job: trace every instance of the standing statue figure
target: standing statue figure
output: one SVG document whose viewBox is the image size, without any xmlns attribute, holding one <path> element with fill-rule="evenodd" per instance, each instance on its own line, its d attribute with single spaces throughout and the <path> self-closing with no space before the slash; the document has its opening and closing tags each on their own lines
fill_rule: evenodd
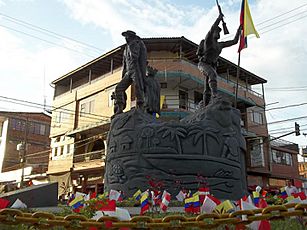
<svg viewBox="0 0 307 230">
<path fill-rule="evenodd" d="M 223 19 L 223 14 L 220 14 L 212 26 L 205 38 L 201 41 L 196 54 L 198 55 L 199 61 L 198 67 L 201 72 L 204 76 L 205 80 L 204 89 L 203 100 L 203 104 L 206 106 L 209 102 L 211 98 L 217 98 L 217 74 L 216 70 L 217 66 L 218 58 L 223 48 L 231 46 L 237 44 L 238 42 L 241 30 L 241 26 L 240 25 L 235 36 L 233 40 L 222 42 L 217 42 L 220 37 L 220 33 L 222 29 L 219 26 L 220 21 Z"/>
<path fill-rule="evenodd" d="M 122 113 L 126 106 L 126 96 L 125 91 L 134 81 L 137 101 L 137 108 L 143 108 L 144 100 L 144 79 L 146 75 L 147 52 L 146 47 L 144 43 L 139 36 L 137 36 L 135 32 L 128 30 L 122 33 L 125 38 L 127 43 L 123 55 L 123 64 L 122 79 L 117 85 L 115 89 L 115 93 L 114 97 L 115 101 L 115 106 L 114 111 L 116 115 Z"/>
</svg>

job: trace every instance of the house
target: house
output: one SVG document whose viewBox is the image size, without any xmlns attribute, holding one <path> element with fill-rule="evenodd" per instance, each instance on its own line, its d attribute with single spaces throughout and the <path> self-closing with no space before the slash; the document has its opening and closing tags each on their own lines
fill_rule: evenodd
<svg viewBox="0 0 307 230">
<path fill-rule="evenodd" d="M 11 182 L 11 183 L 29 180 L 39 177 L 41 178 L 46 177 L 46 173 L 48 165 L 50 150 L 50 140 L 49 136 L 50 130 L 51 115 L 44 112 L 16 112 L 0 111 L 0 182 L 2 183 Z"/>
</svg>

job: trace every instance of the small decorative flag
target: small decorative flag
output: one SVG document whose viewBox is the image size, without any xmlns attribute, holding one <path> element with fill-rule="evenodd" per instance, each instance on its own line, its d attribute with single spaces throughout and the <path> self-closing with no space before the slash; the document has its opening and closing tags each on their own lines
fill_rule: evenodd
<svg viewBox="0 0 307 230">
<path fill-rule="evenodd" d="M 160 209 L 164 212 L 166 211 L 170 202 L 171 198 L 171 194 L 165 191 L 163 192 L 162 201 L 160 205 Z"/>
<path fill-rule="evenodd" d="M 270 222 L 267 220 L 261 220 L 259 225 L 258 230 L 269 230 L 271 229 Z M 264 201 L 266 200 L 261 198 L 259 201 L 259 208 L 266 208 L 268 205 L 266 201 Z"/>
<path fill-rule="evenodd" d="M 176 194 L 176 199 L 181 202 L 184 201 L 185 197 L 185 194 L 181 189 L 177 195 Z"/>
<path fill-rule="evenodd" d="M 71 206 L 75 212 L 79 212 L 79 209 L 83 207 L 84 203 L 83 205 L 84 197 L 80 195 L 78 196 L 76 196 L 75 199 L 72 200 L 69 204 L 70 208 Z"/>
<path fill-rule="evenodd" d="M 228 200 L 223 201 L 221 204 L 220 204 L 215 207 L 215 211 L 220 214 L 227 213 L 235 209 L 234 205 Z"/>
<path fill-rule="evenodd" d="M 281 193 L 281 197 L 284 199 L 286 199 L 288 197 L 287 193 L 285 189 L 285 187 L 283 187 L 280 189 Z"/>
<path fill-rule="evenodd" d="M 210 194 L 209 189 L 210 188 L 204 187 L 200 187 L 198 190 L 199 197 L 201 205 L 202 204 L 203 204 L 205 197 Z"/>
<path fill-rule="evenodd" d="M 216 208 L 217 204 L 217 203 L 214 202 L 210 197 L 211 196 L 206 196 L 203 203 L 201 207 L 201 212 L 204 213 L 212 213 L 215 208 Z"/>
<path fill-rule="evenodd" d="M 111 189 L 109 193 L 109 200 L 113 200 L 117 201 L 119 198 L 121 194 L 121 193 L 115 190 Z"/>
<path fill-rule="evenodd" d="M 0 209 L 4 209 L 5 208 L 9 205 L 10 201 L 2 198 L 0 198 Z"/>
<path fill-rule="evenodd" d="M 200 211 L 200 207 L 199 196 L 197 195 L 195 195 L 191 197 L 185 199 L 185 211 L 188 213 L 199 213 Z"/>
<path fill-rule="evenodd" d="M 137 190 L 133 196 L 133 198 L 137 201 L 139 201 L 141 199 L 141 195 L 142 193 L 140 189 L 138 190 Z"/>
<path fill-rule="evenodd" d="M 102 211 L 115 211 L 116 209 L 116 202 L 115 200 L 111 200 L 107 199 L 108 200 L 100 200 L 96 202 L 96 209 Z"/>
<path fill-rule="evenodd" d="M 21 200 L 17 198 L 16 200 L 10 208 L 17 208 L 15 209 L 23 208 L 27 208 L 27 205 L 21 201 Z"/>
<path fill-rule="evenodd" d="M 159 206 L 161 204 L 163 196 L 164 196 L 164 194 L 166 191 L 163 192 L 163 195 L 161 191 L 155 190 L 156 191 L 152 191 L 152 205 L 155 206 Z"/>
<path fill-rule="evenodd" d="M 253 193 L 253 199 L 255 206 L 257 206 L 258 208 L 259 198 L 259 192 L 255 191 Z"/>
<path fill-rule="evenodd" d="M 291 194 L 295 197 L 293 198 L 297 198 L 300 197 L 301 200 L 305 200 L 306 198 L 306 196 L 304 192 L 298 192 L 300 193 L 295 193 Z"/>
<path fill-rule="evenodd" d="M 141 210 L 140 214 L 142 215 L 147 211 L 148 211 L 150 206 L 149 201 L 149 195 L 148 191 L 145 191 L 142 195 L 140 200 L 141 202 Z"/>
</svg>

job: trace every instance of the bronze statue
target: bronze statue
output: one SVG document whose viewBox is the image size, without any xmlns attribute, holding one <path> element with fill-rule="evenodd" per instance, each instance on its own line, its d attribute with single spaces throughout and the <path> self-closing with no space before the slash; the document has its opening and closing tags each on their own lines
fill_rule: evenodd
<svg viewBox="0 0 307 230">
<path fill-rule="evenodd" d="M 145 44 L 135 32 L 128 30 L 122 33 L 125 38 L 127 43 L 123 55 L 123 63 L 122 80 L 118 84 L 115 89 L 115 104 L 114 113 L 118 114 L 122 113 L 126 106 L 126 98 L 125 91 L 134 81 L 137 101 L 137 108 L 143 108 L 144 100 L 144 79 L 146 75 L 147 52 Z"/>
<path fill-rule="evenodd" d="M 223 48 L 231 46 L 237 44 L 238 42 L 241 30 L 241 26 L 240 25 L 235 36 L 233 40 L 222 42 L 217 42 L 220 37 L 221 28 L 218 26 L 220 22 L 223 18 L 223 14 L 220 14 L 214 23 L 204 39 L 201 41 L 196 54 L 198 55 L 199 61 L 198 67 L 201 72 L 205 78 L 204 92 L 203 99 L 203 104 L 206 105 L 208 104 L 211 98 L 215 98 L 217 95 L 217 74 L 216 70 L 217 66 L 218 58 Z"/>
</svg>

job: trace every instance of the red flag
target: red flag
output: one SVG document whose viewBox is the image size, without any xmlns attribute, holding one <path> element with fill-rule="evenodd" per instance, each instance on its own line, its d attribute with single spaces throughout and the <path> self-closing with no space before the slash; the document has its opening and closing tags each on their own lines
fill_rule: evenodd
<svg viewBox="0 0 307 230">
<path fill-rule="evenodd" d="M 271 229 L 270 222 L 267 220 L 262 220 L 259 225 L 258 230 L 269 230 Z M 261 198 L 259 201 L 259 208 L 264 208 L 268 206 L 267 202 L 265 201 L 266 200 Z"/>
<path fill-rule="evenodd" d="M 10 201 L 5 199 L 0 198 L 0 209 L 4 209 L 5 208 L 9 205 Z"/>
<path fill-rule="evenodd" d="M 92 192 L 94 193 L 90 193 L 90 199 L 96 198 L 97 195 L 96 192 Z"/>
<path fill-rule="evenodd" d="M 106 211 L 115 211 L 116 209 L 116 201 L 114 200 L 108 200 L 108 199 L 105 201 L 97 201 L 96 206 L 97 210 Z"/>
<path fill-rule="evenodd" d="M 306 198 L 306 196 L 304 192 L 301 192 L 297 193 L 293 193 L 292 195 L 296 198 L 300 197 L 301 200 L 305 200 Z"/>
<path fill-rule="evenodd" d="M 217 205 L 221 204 L 221 201 L 215 197 L 211 195 L 207 195 L 210 199 L 214 201 Z"/>
</svg>

